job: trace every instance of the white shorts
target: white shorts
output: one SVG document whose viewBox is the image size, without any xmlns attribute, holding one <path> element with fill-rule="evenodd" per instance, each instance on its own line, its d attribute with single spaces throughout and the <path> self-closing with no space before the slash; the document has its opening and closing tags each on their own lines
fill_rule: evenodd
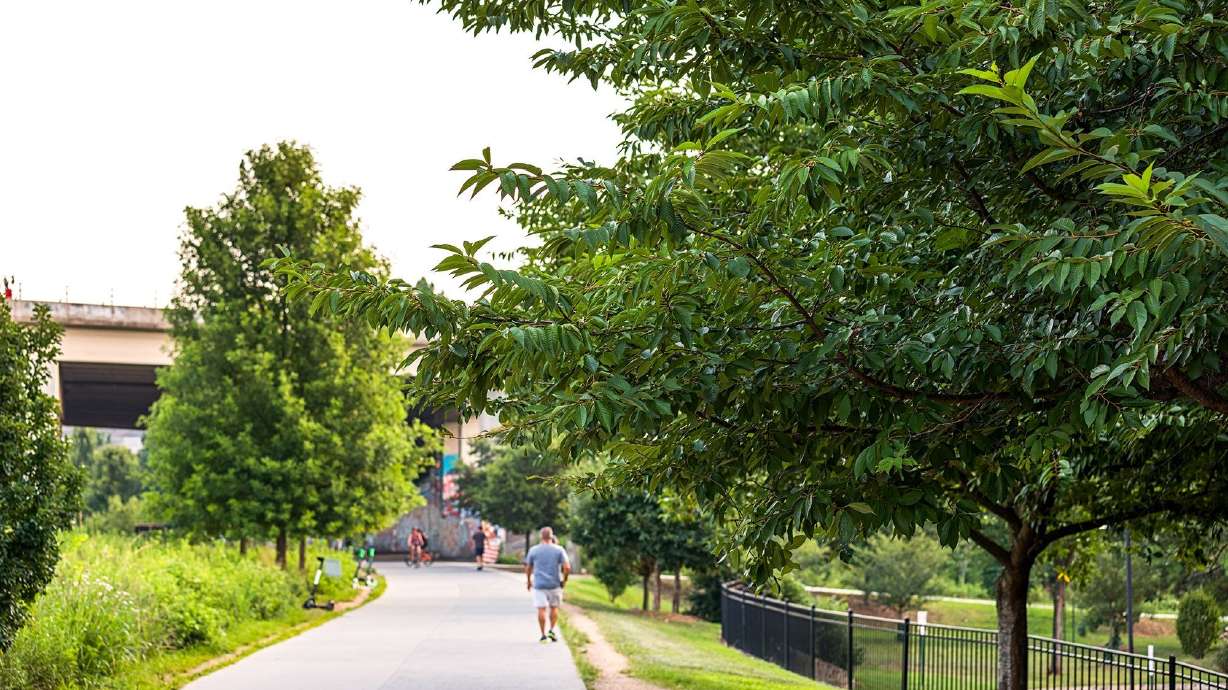
<svg viewBox="0 0 1228 690">
<path fill-rule="evenodd" d="M 539 589 L 535 588 L 532 590 L 534 605 L 535 608 L 559 608 L 562 602 L 563 594 L 562 588 L 546 589 Z"/>
</svg>

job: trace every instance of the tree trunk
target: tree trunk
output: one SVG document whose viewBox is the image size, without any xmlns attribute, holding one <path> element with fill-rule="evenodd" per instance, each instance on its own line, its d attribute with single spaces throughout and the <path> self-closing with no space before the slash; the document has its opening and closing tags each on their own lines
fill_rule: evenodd
<svg viewBox="0 0 1228 690">
<path fill-rule="evenodd" d="M 247 555 L 249 547 L 249 540 L 247 537 L 243 537 L 240 540 L 239 548 L 240 546 L 240 555 L 243 556 Z"/>
<path fill-rule="evenodd" d="M 653 574 L 654 583 L 653 604 L 653 612 L 660 612 L 661 588 L 661 573 L 659 567 L 654 567 Z"/>
<path fill-rule="evenodd" d="M 1062 640 L 1066 584 L 1059 575 L 1054 584 L 1053 591 L 1053 639 Z M 1052 659 L 1049 672 L 1054 676 L 1061 675 L 1061 653 L 1054 653 Z"/>
<path fill-rule="evenodd" d="M 306 570 L 306 541 L 305 537 L 299 537 L 298 560 L 298 567 L 300 571 Z"/>
<path fill-rule="evenodd" d="M 525 551 L 526 557 L 530 548 L 531 542 L 531 532 L 526 530 L 525 537 Z"/>
<path fill-rule="evenodd" d="M 642 603 L 641 608 L 643 611 L 647 611 L 649 606 L 649 580 L 650 574 L 646 571 L 642 571 Z"/>
<path fill-rule="evenodd" d="M 1028 666 L 1027 651 L 1028 645 L 1027 602 L 1028 586 L 1031 562 L 1016 562 L 1005 566 L 998 579 L 996 586 L 996 594 L 998 633 L 998 690 L 1026 690 L 1028 686 Z"/>
<path fill-rule="evenodd" d="M 280 527 L 276 539 L 276 564 L 285 570 L 287 566 L 288 541 L 286 527 Z"/>
<path fill-rule="evenodd" d="M 679 570 L 675 570 L 673 580 L 673 588 L 671 604 L 671 612 L 676 614 L 680 612 L 680 596 L 681 592 L 680 579 L 680 574 Z"/>
</svg>

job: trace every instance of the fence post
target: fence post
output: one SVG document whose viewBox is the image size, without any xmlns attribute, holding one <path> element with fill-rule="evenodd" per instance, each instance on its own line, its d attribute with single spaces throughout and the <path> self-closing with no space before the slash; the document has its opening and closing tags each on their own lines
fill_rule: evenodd
<svg viewBox="0 0 1228 690">
<path fill-rule="evenodd" d="M 1168 690 L 1176 690 L 1177 685 L 1176 682 L 1176 663 L 1177 663 L 1175 655 L 1170 655 L 1168 667 L 1169 667 Z"/>
<path fill-rule="evenodd" d="M 809 669 L 812 680 L 817 680 L 817 663 L 816 652 L 815 629 L 815 616 L 816 608 L 813 604 L 810 608 L 809 631 L 810 667 Z"/>
<path fill-rule="evenodd" d="M 746 588 L 744 584 L 741 593 L 741 615 L 740 613 L 742 631 L 741 631 L 739 648 L 747 652 L 747 635 L 746 612 L 747 608 L 746 603 Z"/>
<path fill-rule="evenodd" d="M 784 667 L 787 670 L 791 670 L 791 666 L 790 633 L 789 629 L 790 625 L 790 603 L 786 600 L 784 603 L 784 628 L 783 632 L 785 652 L 784 656 L 785 660 Z"/>
<path fill-rule="evenodd" d="M 766 614 L 767 610 L 766 599 L 765 595 L 758 595 L 759 599 L 759 613 L 761 625 L 761 635 L 760 658 L 767 659 L 766 636 Z"/>
<path fill-rule="evenodd" d="M 848 609 L 847 642 L 847 681 L 848 689 L 852 690 L 854 687 L 854 614 L 852 608 Z"/>
<path fill-rule="evenodd" d="M 910 634 L 910 620 L 906 617 L 903 622 L 903 639 L 902 662 L 901 690 L 908 690 L 909 660 Z"/>
</svg>

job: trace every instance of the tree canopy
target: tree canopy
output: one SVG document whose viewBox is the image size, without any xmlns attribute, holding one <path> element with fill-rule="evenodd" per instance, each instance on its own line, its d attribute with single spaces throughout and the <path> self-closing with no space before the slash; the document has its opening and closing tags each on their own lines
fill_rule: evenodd
<svg viewBox="0 0 1228 690">
<path fill-rule="evenodd" d="M 1025 688 L 1026 594 L 1031 567 L 1051 543 L 1108 524 L 1164 519 L 1199 529 L 1228 515 L 1223 463 L 1228 418 L 1225 272 L 1228 267 L 1228 94 L 1228 13 L 1222 0 L 997 3 L 821 2 L 792 5 L 765 0 L 673 3 L 444 1 L 442 7 L 475 33 L 503 29 L 555 36 L 567 46 L 539 51 L 535 64 L 568 77 L 612 84 L 632 100 L 615 118 L 626 136 L 619 159 L 604 165 L 582 161 L 549 171 L 531 163 L 497 163 L 489 150 L 454 166 L 466 175 L 461 192 L 494 189 L 541 240 L 513 271 L 482 260 L 481 242 L 450 246 L 439 266 L 482 294 L 473 303 L 443 298 L 428 287 L 285 257 L 276 268 L 291 279 L 288 293 L 327 311 L 430 337 L 434 345 L 413 355 L 419 399 L 499 415 L 515 438 L 556 447 L 567 457 L 612 450 L 608 476 L 686 491 L 735 527 L 732 559 L 758 580 L 787 563 L 790 550 L 812 536 L 847 546 L 880 529 L 906 536 L 931 523 L 946 546 L 970 538 L 1004 566 L 998 581 L 1001 688 Z M 1001 540 L 984 529 L 989 520 L 1005 525 Z"/>
<path fill-rule="evenodd" d="M 560 533 L 566 527 L 560 523 L 569 488 L 557 480 L 563 468 L 557 457 L 543 453 L 532 447 L 508 447 L 482 440 L 474 442 L 473 447 L 478 456 L 477 466 L 461 465 L 458 484 L 461 505 L 477 512 L 480 516 L 513 532 L 526 535 L 544 526 L 552 526 Z"/>
<path fill-rule="evenodd" d="M 404 353 L 405 343 L 357 322 L 309 319 L 305 305 L 289 303 L 278 294 L 274 276 L 260 265 L 280 246 L 322 261 L 344 263 L 379 273 L 383 264 L 364 245 L 352 214 L 359 197 L 357 190 L 326 187 L 309 150 L 288 142 L 250 152 L 240 167 L 238 188 L 213 209 L 187 209 L 187 230 L 182 237 L 180 290 L 168 312 L 177 349 L 175 364 L 158 374 L 162 396 L 149 415 L 150 468 L 158 502 L 177 524 L 205 533 L 238 537 L 277 535 L 279 559 L 284 563 L 287 537 L 315 534 L 344 535 L 382 529 L 417 496 L 412 482 L 434 450 L 435 434 L 421 424 L 407 425 L 403 396 L 392 368 Z"/>
<path fill-rule="evenodd" d="M 59 532 L 68 527 L 79 506 L 80 474 L 71 463 L 68 444 L 61 438 L 58 401 L 46 392 L 50 369 L 59 354 L 61 328 L 52 321 L 47 307 L 38 305 L 33 323 L 25 326 L 14 322 L 9 302 L 0 297 L 0 565 L 0 651 L 7 649 L 26 617 L 28 605 L 50 581 L 59 558 Z"/>
<path fill-rule="evenodd" d="M 121 504 L 131 498 L 139 495 L 143 489 L 143 472 L 136 454 L 124 446 L 115 444 L 106 444 L 93 449 L 90 455 L 89 464 L 85 467 L 84 506 L 90 512 L 101 512 L 107 510 L 112 497 L 117 497 Z"/>
</svg>

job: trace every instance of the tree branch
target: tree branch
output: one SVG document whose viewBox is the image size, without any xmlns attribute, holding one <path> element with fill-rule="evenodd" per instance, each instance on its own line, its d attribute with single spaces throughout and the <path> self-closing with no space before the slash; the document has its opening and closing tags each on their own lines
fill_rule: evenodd
<svg viewBox="0 0 1228 690">
<path fill-rule="evenodd" d="M 1228 415 L 1228 399 L 1213 390 L 1201 386 L 1175 367 L 1170 367 L 1164 370 L 1164 378 L 1184 395 L 1209 409 L 1224 415 Z"/>
<path fill-rule="evenodd" d="M 1162 512 L 1179 510 L 1184 506 L 1188 507 L 1188 502 L 1167 501 L 1160 501 L 1132 509 L 1064 525 L 1052 530 L 1048 530 L 1040 536 L 1039 544 L 1044 547 L 1066 537 L 1097 529 L 1103 526 L 1117 524 Z"/>
<path fill-rule="evenodd" d="M 1164 156 L 1160 161 L 1161 165 L 1167 164 L 1170 160 L 1176 158 L 1190 149 L 1198 145 L 1206 139 L 1216 137 L 1228 131 L 1228 120 L 1221 123 L 1218 127 L 1208 130 L 1201 135 L 1191 140 Z"/>
<path fill-rule="evenodd" d="M 1017 530 L 1022 524 L 1022 520 L 1016 511 L 1011 506 L 996 503 L 978 489 L 973 489 L 968 494 L 974 501 L 994 514 L 1003 520 L 1013 528 Z"/>
<path fill-rule="evenodd" d="M 1011 555 L 1009 551 L 979 530 L 973 529 L 969 534 L 970 539 L 1004 565 L 1010 565 L 1011 561 Z"/>
<path fill-rule="evenodd" d="M 980 403 L 991 400 L 1008 400 L 1013 398 L 1012 394 L 997 392 L 976 393 L 968 394 L 948 394 L 922 391 L 898 386 L 876 378 L 856 365 L 845 354 L 837 353 L 833 357 L 845 367 L 860 382 L 896 398 L 908 400 L 923 398 L 939 402 L 967 405 Z"/>
<path fill-rule="evenodd" d="M 963 189 L 968 197 L 973 209 L 984 222 L 989 225 L 995 225 L 996 223 L 992 215 L 986 205 L 983 198 L 977 190 L 974 184 L 971 176 L 961 161 L 954 157 L 951 162 L 963 185 Z"/>
</svg>

